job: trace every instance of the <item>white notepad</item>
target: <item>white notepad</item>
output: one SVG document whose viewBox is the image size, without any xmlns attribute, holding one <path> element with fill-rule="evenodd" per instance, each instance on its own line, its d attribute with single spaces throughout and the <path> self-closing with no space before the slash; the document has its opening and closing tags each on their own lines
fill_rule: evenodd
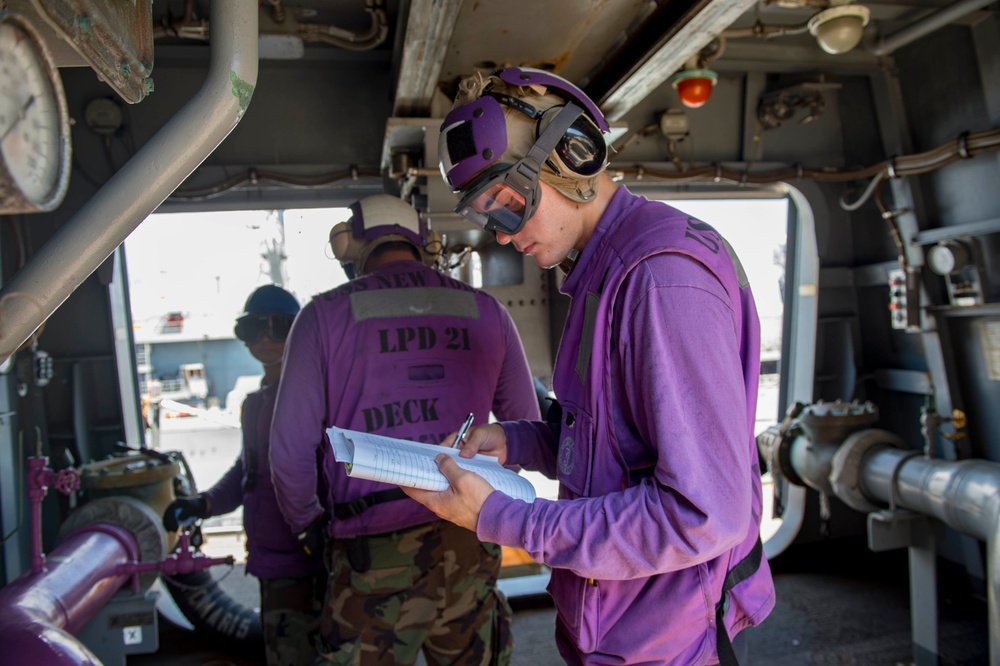
<svg viewBox="0 0 1000 666">
<path fill-rule="evenodd" d="M 452 456 L 462 468 L 480 475 L 496 489 L 516 499 L 533 502 L 535 498 L 535 489 L 527 479 L 500 465 L 495 458 L 479 454 L 469 459 L 459 457 L 457 449 L 332 427 L 327 430 L 336 461 L 345 463 L 348 476 L 385 483 L 436 491 L 445 490 L 450 484 L 438 468 L 435 457 L 442 453 Z"/>
</svg>

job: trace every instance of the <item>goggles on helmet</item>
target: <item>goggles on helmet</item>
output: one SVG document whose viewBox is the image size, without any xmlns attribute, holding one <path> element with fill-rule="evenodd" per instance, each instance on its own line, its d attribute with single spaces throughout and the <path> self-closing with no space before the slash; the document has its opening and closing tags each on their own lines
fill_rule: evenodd
<svg viewBox="0 0 1000 666">
<path fill-rule="evenodd" d="M 495 165 L 474 179 L 460 190 L 462 197 L 455 209 L 456 212 L 483 229 L 510 235 L 518 233 L 534 213 L 541 199 L 539 180 L 541 165 L 572 123 L 583 114 L 583 109 L 570 101 L 559 109 L 558 113 L 541 134 L 524 158 L 513 164 L 503 163 Z"/>
<path fill-rule="evenodd" d="M 265 333 L 275 342 L 282 343 L 286 340 L 295 317 L 291 315 L 281 314 L 249 314 L 238 318 L 234 330 L 234 335 L 249 346 L 257 343 Z"/>
<path fill-rule="evenodd" d="M 454 211 L 485 230 L 512 235 L 518 233 L 536 209 L 540 194 L 537 187 L 537 170 L 534 177 L 530 174 L 530 167 L 525 170 L 528 174 L 513 168 L 510 163 L 501 163 L 475 179 L 465 190 Z"/>
</svg>

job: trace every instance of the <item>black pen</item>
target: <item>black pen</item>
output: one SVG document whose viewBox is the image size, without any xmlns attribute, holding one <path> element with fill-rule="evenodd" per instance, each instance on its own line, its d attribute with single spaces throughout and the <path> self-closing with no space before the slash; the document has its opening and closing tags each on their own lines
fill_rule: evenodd
<svg viewBox="0 0 1000 666">
<path fill-rule="evenodd" d="M 457 447 L 458 443 L 463 440 L 473 422 L 474 416 L 473 412 L 470 412 L 463 424 L 460 427 L 451 448 Z"/>
</svg>

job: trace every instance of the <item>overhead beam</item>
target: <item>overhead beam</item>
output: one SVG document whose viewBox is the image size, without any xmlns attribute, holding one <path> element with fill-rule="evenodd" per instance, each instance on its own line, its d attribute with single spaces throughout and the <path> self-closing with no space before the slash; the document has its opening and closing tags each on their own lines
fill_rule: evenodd
<svg viewBox="0 0 1000 666">
<path fill-rule="evenodd" d="M 663 84 L 690 59 L 756 4 L 757 0 L 701 0 L 692 3 L 675 15 L 669 9 L 680 7 L 682 3 L 668 3 L 658 19 L 654 17 L 652 25 L 660 35 L 656 42 L 633 62 L 617 66 L 613 60 L 585 89 L 595 97 L 609 121 L 619 120 L 653 91 Z M 640 41 L 650 30 L 644 28 L 636 38 Z M 608 76 L 617 76 L 617 81 L 608 81 Z M 629 57 L 624 54 L 615 60 Z"/>
<path fill-rule="evenodd" d="M 429 113 L 432 99 L 438 84 L 441 70 L 462 4 L 462 0 L 411 0 L 396 87 L 393 116 L 400 117 L 423 116 Z"/>
</svg>

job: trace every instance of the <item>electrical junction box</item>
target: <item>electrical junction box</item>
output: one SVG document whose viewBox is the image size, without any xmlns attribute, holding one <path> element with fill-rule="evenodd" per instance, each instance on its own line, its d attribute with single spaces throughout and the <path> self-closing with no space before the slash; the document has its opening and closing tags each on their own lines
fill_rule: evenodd
<svg viewBox="0 0 1000 666">
<path fill-rule="evenodd" d="M 888 274 L 889 294 L 889 309 L 892 329 L 908 329 L 907 302 L 906 275 L 904 270 L 890 270 Z"/>
</svg>

